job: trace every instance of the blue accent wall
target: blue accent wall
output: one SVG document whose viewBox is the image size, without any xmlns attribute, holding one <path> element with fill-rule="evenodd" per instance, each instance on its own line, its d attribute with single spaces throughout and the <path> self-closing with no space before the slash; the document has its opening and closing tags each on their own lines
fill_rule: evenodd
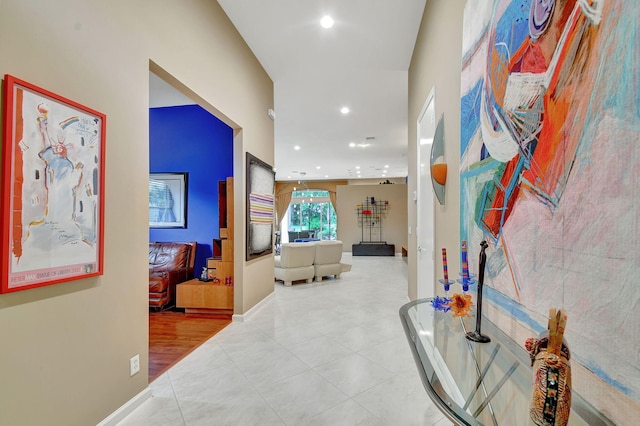
<svg viewBox="0 0 640 426">
<path fill-rule="evenodd" d="M 233 129 L 197 105 L 175 107 L 151 108 L 149 112 L 150 172 L 188 172 L 187 199 L 187 229 L 149 229 L 149 241 L 198 241 L 194 275 L 198 277 L 208 258 L 212 256 L 212 240 L 219 237 L 218 186 L 217 182 L 233 175 Z"/>
</svg>

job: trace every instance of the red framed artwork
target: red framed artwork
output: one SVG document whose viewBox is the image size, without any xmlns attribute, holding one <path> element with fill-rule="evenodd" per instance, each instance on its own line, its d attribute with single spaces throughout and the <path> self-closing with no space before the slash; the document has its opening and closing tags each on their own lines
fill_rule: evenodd
<svg viewBox="0 0 640 426">
<path fill-rule="evenodd" d="M 106 115 L 9 75 L 5 75 L 4 82 L 2 166 L 2 183 L 0 201 L 2 220 L 0 232 L 0 293 L 12 292 L 96 276 L 103 273 L 104 188 Z"/>
</svg>

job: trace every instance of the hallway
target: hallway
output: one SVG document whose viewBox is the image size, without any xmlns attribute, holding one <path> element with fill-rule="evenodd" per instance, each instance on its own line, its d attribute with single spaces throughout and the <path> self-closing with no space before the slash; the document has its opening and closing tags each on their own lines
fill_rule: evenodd
<svg viewBox="0 0 640 426">
<path fill-rule="evenodd" d="M 345 252 L 343 262 L 353 264 L 352 270 L 340 278 L 285 287 L 279 281 L 275 285 L 275 293 L 264 306 L 243 322 L 233 322 L 149 385 L 154 396 L 121 422 L 119 426 L 194 425 L 286 425 L 290 426 L 311 425 L 394 425 L 446 425 L 450 424 L 430 400 L 422 385 L 398 315 L 399 308 L 407 301 L 407 266 L 401 257 L 353 257 Z"/>
</svg>

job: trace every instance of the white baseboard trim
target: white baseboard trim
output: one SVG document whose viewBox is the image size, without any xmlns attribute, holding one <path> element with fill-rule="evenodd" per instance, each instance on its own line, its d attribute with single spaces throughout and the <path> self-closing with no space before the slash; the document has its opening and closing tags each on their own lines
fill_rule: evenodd
<svg viewBox="0 0 640 426">
<path fill-rule="evenodd" d="M 273 291 L 266 297 L 260 301 L 244 314 L 232 314 L 232 321 L 237 322 L 243 322 L 260 310 L 264 306 L 275 296 Z"/>
<path fill-rule="evenodd" d="M 97 426 L 115 426 L 130 414 L 144 402 L 152 397 L 152 393 L 150 387 L 146 387 L 146 388 L 128 401 L 106 418 L 100 422 Z"/>
</svg>

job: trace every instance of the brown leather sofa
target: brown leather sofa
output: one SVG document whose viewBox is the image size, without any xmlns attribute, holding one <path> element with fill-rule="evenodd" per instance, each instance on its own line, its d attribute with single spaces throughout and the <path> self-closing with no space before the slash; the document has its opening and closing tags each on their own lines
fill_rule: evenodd
<svg viewBox="0 0 640 426">
<path fill-rule="evenodd" d="M 188 281 L 194 277 L 194 267 L 197 244 L 194 240 L 194 242 L 149 242 L 149 306 L 161 310 L 175 304 L 176 285 L 182 282 Z"/>
</svg>

